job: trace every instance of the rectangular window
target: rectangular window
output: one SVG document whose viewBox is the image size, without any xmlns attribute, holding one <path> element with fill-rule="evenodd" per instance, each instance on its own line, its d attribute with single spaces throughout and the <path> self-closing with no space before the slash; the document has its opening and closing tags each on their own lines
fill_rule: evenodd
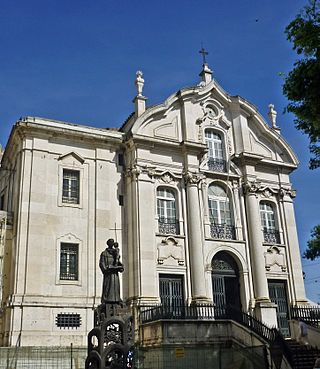
<svg viewBox="0 0 320 369">
<path fill-rule="evenodd" d="M 64 203 L 75 204 L 79 204 L 80 194 L 80 172 L 76 170 L 64 169 L 63 170 L 63 181 L 62 202 Z"/>
<path fill-rule="evenodd" d="M 61 243 L 60 252 L 60 280 L 69 280 L 73 281 L 78 280 L 78 252 L 79 248 L 78 244 L 66 243 Z"/>
</svg>

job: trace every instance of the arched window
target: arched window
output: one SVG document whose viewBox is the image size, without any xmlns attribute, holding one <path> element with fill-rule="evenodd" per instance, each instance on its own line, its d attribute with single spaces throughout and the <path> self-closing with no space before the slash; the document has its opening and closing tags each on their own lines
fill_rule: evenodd
<svg viewBox="0 0 320 369">
<path fill-rule="evenodd" d="M 161 187 L 157 189 L 157 211 L 159 226 L 159 233 L 166 234 L 179 234 L 179 224 L 177 218 L 176 203 L 175 192 L 171 189 Z"/>
<path fill-rule="evenodd" d="M 260 202 L 260 211 L 261 223 L 263 230 L 264 237 L 264 241 L 270 243 L 280 243 L 280 237 L 279 232 L 277 228 L 276 218 L 274 208 L 272 204 L 268 202 L 264 201 Z"/>
<path fill-rule="evenodd" d="M 211 229 L 211 238 L 228 239 L 235 239 L 235 229 L 233 223 L 231 208 L 230 204 L 230 200 L 224 188 L 218 185 L 211 185 L 208 189 L 208 201 L 209 213 Z"/>
<path fill-rule="evenodd" d="M 222 138 L 220 134 L 210 129 L 205 131 L 205 138 L 206 144 L 208 148 L 208 168 L 213 171 L 224 172 L 226 171 L 225 158 Z"/>
</svg>

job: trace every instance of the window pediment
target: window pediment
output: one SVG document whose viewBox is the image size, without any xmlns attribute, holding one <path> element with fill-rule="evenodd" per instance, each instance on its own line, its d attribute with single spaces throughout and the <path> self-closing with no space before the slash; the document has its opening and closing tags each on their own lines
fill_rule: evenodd
<svg viewBox="0 0 320 369">
<path fill-rule="evenodd" d="M 58 161 L 62 161 L 67 163 L 71 163 L 75 164 L 75 160 L 80 164 L 82 165 L 85 161 L 85 159 L 81 156 L 75 152 L 72 151 L 72 152 L 67 153 L 60 156 L 59 155 Z"/>
</svg>

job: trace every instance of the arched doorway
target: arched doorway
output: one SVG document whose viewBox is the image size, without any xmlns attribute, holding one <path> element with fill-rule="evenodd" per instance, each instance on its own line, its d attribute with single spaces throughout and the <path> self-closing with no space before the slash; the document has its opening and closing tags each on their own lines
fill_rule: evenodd
<svg viewBox="0 0 320 369">
<path fill-rule="evenodd" d="M 214 302 L 217 307 L 224 307 L 228 305 L 234 306 L 238 309 L 241 309 L 240 295 L 240 291 L 239 270 L 237 265 L 235 261 L 232 256 L 225 252 L 218 252 L 213 258 L 211 263 L 212 269 L 212 277 L 213 299 Z"/>
</svg>

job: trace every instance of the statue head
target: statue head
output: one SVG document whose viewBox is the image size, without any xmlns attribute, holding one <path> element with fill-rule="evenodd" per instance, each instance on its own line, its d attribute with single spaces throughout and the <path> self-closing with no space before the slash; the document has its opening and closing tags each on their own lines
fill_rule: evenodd
<svg viewBox="0 0 320 369">
<path fill-rule="evenodd" d="M 114 239 L 110 238 L 112 239 L 108 239 L 107 242 L 107 244 L 108 248 L 112 248 L 114 244 Z"/>
</svg>

